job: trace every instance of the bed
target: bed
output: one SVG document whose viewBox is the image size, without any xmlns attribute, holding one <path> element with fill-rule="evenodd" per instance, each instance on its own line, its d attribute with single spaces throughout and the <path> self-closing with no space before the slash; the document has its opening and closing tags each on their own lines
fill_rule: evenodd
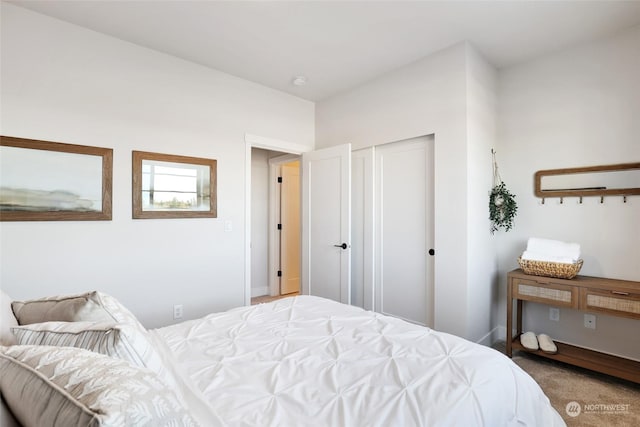
<svg viewBox="0 0 640 427">
<path fill-rule="evenodd" d="M 20 344 L 2 348 L 2 356 L 21 348 L 39 351 L 38 365 L 52 343 L 51 330 L 76 329 L 58 334 L 53 344 L 59 345 L 69 336 L 76 337 L 92 324 L 100 330 L 117 325 L 117 334 L 102 333 L 99 337 L 120 335 L 120 340 L 140 333 L 145 345 L 129 345 L 128 354 L 147 352 L 142 363 L 129 357 L 126 365 L 144 365 L 144 369 L 155 374 L 176 393 L 174 405 L 180 409 L 167 425 L 248 426 L 560 426 L 564 423 L 536 382 L 508 358 L 495 350 L 440 332 L 359 308 L 312 296 L 296 296 L 254 306 L 242 307 L 158 329 L 142 330 L 139 324 L 122 330 L 122 324 L 135 321 L 125 308 L 117 308 L 126 315 L 113 316 L 111 324 L 104 319 L 38 322 L 14 328 Z M 13 412 L 20 412 L 19 405 L 7 397 L 17 385 L 2 379 L 0 385 L 3 397 Z M 115 344 L 97 345 L 85 337 L 82 344 L 71 343 L 74 347 L 115 348 Z M 124 351 L 103 350 L 106 359 L 122 357 Z M 96 425 L 114 425 L 103 416 Z M 99 293 L 112 307 L 116 307 L 116 301 Z M 112 406 L 102 412 L 127 412 Z M 124 424 L 144 424 L 124 420 Z"/>
</svg>

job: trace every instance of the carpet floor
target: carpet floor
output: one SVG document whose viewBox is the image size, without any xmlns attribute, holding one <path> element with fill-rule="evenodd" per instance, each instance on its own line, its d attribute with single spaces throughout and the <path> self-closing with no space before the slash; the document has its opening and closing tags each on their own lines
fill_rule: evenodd
<svg viewBox="0 0 640 427">
<path fill-rule="evenodd" d="M 638 384 L 552 360 L 543 358 L 520 351 L 515 351 L 513 361 L 517 364 L 537 381 L 555 408 L 569 427 L 640 427 L 640 384 Z M 503 352 L 504 344 L 493 347 Z"/>
</svg>

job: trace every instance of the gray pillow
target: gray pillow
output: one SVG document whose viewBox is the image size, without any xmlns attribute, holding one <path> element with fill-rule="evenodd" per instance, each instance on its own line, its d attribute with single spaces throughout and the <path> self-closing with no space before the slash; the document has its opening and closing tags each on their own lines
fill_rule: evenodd
<svg viewBox="0 0 640 427">
<path fill-rule="evenodd" d="M 126 323 L 64 322 L 45 322 L 14 327 L 10 328 L 17 339 L 17 343 L 21 345 L 41 345 L 78 347 L 128 361 L 136 365 L 150 369 L 171 386 L 175 386 L 176 382 L 170 371 L 166 368 L 160 356 L 147 337 L 146 332 L 140 332 L 136 327 Z"/>
<path fill-rule="evenodd" d="M 72 322 L 78 321 L 128 323 L 134 325 L 142 331 L 146 331 L 133 314 L 121 304 L 117 299 L 99 291 L 94 291 L 77 295 L 63 296 L 55 296 L 25 301 L 13 301 L 11 305 L 16 318 L 20 325 L 53 321 Z"/>
<path fill-rule="evenodd" d="M 42 345 L 75 347 L 82 348 L 128 361 L 136 365 L 152 369 L 154 368 L 144 361 L 153 350 L 148 340 L 134 328 L 126 324 L 120 325 L 111 323 L 79 322 L 45 322 L 13 327 L 11 329 L 19 345 Z"/>
</svg>

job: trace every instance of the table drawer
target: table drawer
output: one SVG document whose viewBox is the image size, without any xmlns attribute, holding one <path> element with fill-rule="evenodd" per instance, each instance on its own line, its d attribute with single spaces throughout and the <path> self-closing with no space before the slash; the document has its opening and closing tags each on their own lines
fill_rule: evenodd
<svg viewBox="0 0 640 427">
<path fill-rule="evenodd" d="M 579 304 L 579 293 L 577 288 L 549 281 L 539 281 L 524 279 L 517 279 L 513 281 L 512 288 L 513 297 L 521 300 L 525 300 L 543 303 L 556 306 L 561 306 L 573 308 L 578 308 Z"/>
<path fill-rule="evenodd" d="M 626 291 L 618 291 L 614 290 L 610 291 L 597 289 L 581 288 L 581 294 L 580 309 L 587 311 L 607 313 L 612 315 L 640 319 L 640 292 L 634 293 Z"/>
</svg>

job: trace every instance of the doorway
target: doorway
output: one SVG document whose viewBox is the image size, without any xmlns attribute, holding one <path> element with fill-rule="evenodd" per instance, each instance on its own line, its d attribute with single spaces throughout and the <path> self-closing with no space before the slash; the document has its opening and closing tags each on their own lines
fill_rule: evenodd
<svg viewBox="0 0 640 427">
<path fill-rule="evenodd" d="M 299 156 L 278 151 L 251 147 L 251 207 L 250 256 L 251 264 L 250 303 L 264 302 L 266 298 L 270 300 L 281 295 L 294 295 L 300 292 L 300 167 Z"/>
</svg>

